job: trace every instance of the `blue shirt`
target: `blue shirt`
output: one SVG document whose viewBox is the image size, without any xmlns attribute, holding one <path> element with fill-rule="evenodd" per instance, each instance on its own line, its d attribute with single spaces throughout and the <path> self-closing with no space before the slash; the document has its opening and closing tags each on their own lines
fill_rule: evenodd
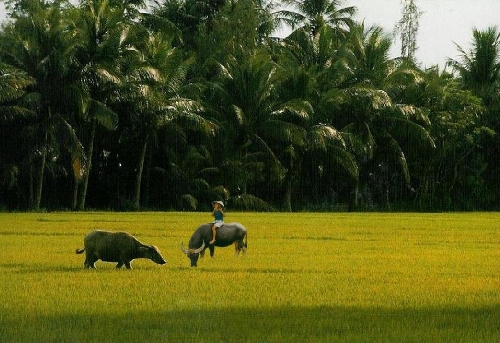
<svg viewBox="0 0 500 343">
<path fill-rule="evenodd" d="M 214 213 L 214 217 L 215 221 L 222 221 L 223 219 L 223 212 L 219 210 L 215 210 Z"/>
</svg>

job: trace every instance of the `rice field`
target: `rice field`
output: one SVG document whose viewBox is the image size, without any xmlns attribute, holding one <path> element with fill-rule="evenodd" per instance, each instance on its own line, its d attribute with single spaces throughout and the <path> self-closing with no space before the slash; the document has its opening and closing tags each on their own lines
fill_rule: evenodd
<svg viewBox="0 0 500 343">
<path fill-rule="evenodd" d="M 234 247 L 216 248 L 214 260 L 207 255 L 193 269 L 180 248 L 181 241 L 186 246 L 192 233 L 202 223 L 210 220 L 210 213 L 180 213 L 176 212 L 132 213 L 97 212 L 93 213 L 76 213 L 0 214 L 0 342 L 355 342 L 500 342 L 500 213 L 391 214 L 379 213 L 228 213 L 226 221 L 239 221 L 248 228 L 248 248 L 246 256 L 234 257 Z M 157 245 L 167 262 L 163 267 L 143 258 L 132 261 L 133 270 L 116 270 L 114 263 L 96 262 L 97 270 L 83 269 L 84 255 L 75 255 L 75 249 L 83 247 L 83 236 L 95 228 L 129 232 L 144 243 Z"/>
</svg>

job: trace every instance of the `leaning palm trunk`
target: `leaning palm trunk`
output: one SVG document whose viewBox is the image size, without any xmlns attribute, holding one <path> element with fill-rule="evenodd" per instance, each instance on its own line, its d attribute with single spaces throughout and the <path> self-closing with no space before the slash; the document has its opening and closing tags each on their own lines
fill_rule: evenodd
<svg viewBox="0 0 500 343">
<path fill-rule="evenodd" d="M 356 211 L 358 207 L 358 203 L 359 185 L 359 181 L 355 181 L 354 188 L 352 193 L 352 197 L 349 203 L 349 212 Z"/>
<path fill-rule="evenodd" d="M 285 188 L 284 193 L 284 201 L 283 206 L 284 206 L 283 210 L 287 212 L 292 212 L 292 180 L 291 171 L 289 170 L 285 178 L 284 184 Z"/>
<path fill-rule="evenodd" d="M 72 210 L 76 210 L 77 209 L 78 199 L 78 191 L 80 183 L 78 179 L 77 181 L 76 177 L 74 180 L 73 191 L 72 209 Z"/>
<path fill-rule="evenodd" d="M 37 212 L 40 208 L 42 194 L 44 174 L 46 162 L 47 150 L 48 133 L 46 131 L 43 144 L 39 167 L 37 174 L 38 174 L 36 181 L 34 196 L 33 210 Z"/>
<path fill-rule="evenodd" d="M 142 206 L 149 206 L 149 192 L 150 186 L 151 172 L 152 156 L 151 149 L 148 149 L 147 154 L 145 160 L 145 169 L 143 172 L 143 180 L 141 184 L 141 192 Z"/>
<path fill-rule="evenodd" d="M 147 133 L 145 138 L 143 142 L 139 160 L 137 168 L 137 172 L 136 177 L 134 193 L 134 209 L 139 211 L 140 207 L 141 185 L 143 169 L 144 168 L 144 164 L 147 148 L 147 144 L 149 136 Z"/>
<path fill-rule="evenodd" d="M 290 154 L 289 159 L 289 165 L 284 180 L 284 211 L 291 212 L 292 212 L 292 195 L 293 191 L 294 171 L 295 165 L 294 161 L 294 157 Z"/>
<path fill-rule="evenodd" d="M 94 142 L 96 131 L 96 120 L 93 120 L 92 124 L 91 133 L 89 141 L 89 145 L 87 157 L 87 168 L 85 168 L 81 190 L 78 197 L 78 201 L 77 210 L 82 211 L 85 209 L 86 196 L 91 168 L 92 162 Z"/>
<path fill-rule="evenodd" d="M 29 192 L 28 196 L 30 209 L 34 209 L 34 167 L 32 163 L 30 163 L 29 166 L 29 177 L 28 192 Z"/>
</svg>

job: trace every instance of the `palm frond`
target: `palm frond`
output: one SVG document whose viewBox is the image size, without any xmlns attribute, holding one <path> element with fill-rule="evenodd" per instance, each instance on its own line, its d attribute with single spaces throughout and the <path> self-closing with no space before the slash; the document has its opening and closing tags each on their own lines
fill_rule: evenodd
<svg viewBox="0 0 500 343">
<path fill-rule="evenodd" d="M 409 187 L 411 183 L 410 180 L 410 174 L 406 157 L 403 151 L 397 141 L 392 137 L 390 137 L 389 140 L 388 144 L 388 148 L 391 152 L 390 156 L 391 156 L 396 159 L 397 162 L 401 168 L 401 170 L 404 176 L 406 183 Z"/>
<path fill-rule="evenodd" d="M 397 105 L 396 108 L 397 109 L 401 111 L 404 117 L 409 119 L 410 120 L 422 123 L 430 127 L 432 123 L 431 122 L 429 116 L 429 110 L 427 109 L 414 106 L 410 105 Z"/>
<path fill-rule="evenodd" d="M 112 110 L 103 103 L 99 101 L 95 100 L 91 100 L 91 106 L 88 111 L 91 111 L 92 115 L 97 121 L 100 125 L 109 130 L 113 130 L 117 127 L 118 123 L 118 115 Z"/>
<path fill-rule="evenodd" d="M 330 146 L 337 146 L 344 149 L 347 149 L 347 145 L 341 133 L 331 126 L 323 124 L 319 124 L 312 126 L 308 133 L 309 138 L 308 139 L 309 144 L 312 149 L 322 150 L 322 151 L 326 152 Z"/>
<path fill-rule="evenodd" d="M 200 132 L 205 134 L 209 136 L 213 136 L 219 128 L 217 124 L 210 120 L 208 120 L 202 116 L 197 114 L 192 113 L 190 114 L 185 114 L 177 116 L 171 117 L 171 121 L 175 121 L 177 123 L 186 130 L 191 130 Z M 167 121 L 161 121 L 159 126 L 163 126 L 170 123 Z M 169 115 L 168 113 L 164 117 L 168 119 Z"/>
<path fill-rule="evenodd" d="M 301 123 L 305 124 L 309 120 L 311 116 L 314 111 L 312 105 L 308 101 L 300 99 L 293 99 L 284 103 L 277 109 L 271 113 L 271 117 L 286 121 Z"/>
<path fill-rule="evenodd" d="M 271 205 L 265 201 L 252 194 L 245 193 L 237 196 L 230 198 L 231 204 L 231 208 L 238 210 L 253 211 L 274 211 Z"/>
<path fill-rule="evenodd" d="M 182 194 L 180 198 L 181 205 L 184 210 L 194 211 L 196 210 L 198 205 L 198 201 L 193 195 L 189 194 Z"/>
<path fill-rule="evenodd" d="M 204 179 L 200 178 L 196 178 L 191 181 L 191 186 L 195 188 L 197 192 L 205 191 L 211 188 L 208 182 Z"/>
<path fill-rule="evenodd" d="M 71 156 L 73 173 L 76 180 L 81 180 L 85 173 L 88 169 L 88 165 L 87 156 L 84 149 L 83 145 L 77 135 L 76 130 L 63 118 L 59 118 L 64 124 L 59 126 L 60 130 L 58 136 L 63 142 L 62 143 L 65 148 L 70 154 Z"/>
<path fill-rule="evenodd" d="M 352 123 L 342 128 L 343 136 L 348 146 L 348 150 L 353 152 L 357 156 L 363 156 L 369 159 L 373 159 L 373 154 L 377 144 L 373 133 L 370 127 L 367 123 Z"/>
<path fill-rule="evenodd" d="M 27 87 L 34 84 L 36 81 L 25 73 L 15 68 L 0 62 L 0 103 L 12 101 L 21 98 L 25 93 Z"/>
<path fill-rule="evenodd" d="M 326 159 L 329 159 L 331 164 L 339 166 L 343 170 L 352 178 L 352 180 L 358 181 L 359 177 L 359 168 L 355 158 L 352 154 L 345 150 L 340 148 L 333 148 L 335 149 L 330 149 Z"/>
<path fill-rule="evenodd" d="M 230 194 L 229 190 L 225 187 L 221 185 L 219 186 L 214 187 L 211 189 L 211 193 L 215 194 L 215 197 L 218 199 L 222 199 L 226 200 L 230 198 Z"/>
<path fill-rule="evenodd" d="M 239 107 L 235 105 L 231 106 L 231 107 L 233 111 L 232 112 L 234 115 L 234 119 L 235 119 L 237 124 L 240 125 L 242 125 L 243 124 L 245 120 L 245 116 L 243 110 Z"/>
<path fill-rule="evenodd" d="M 30 118 L 36 116 L 35 112 L 24 107 L 15 105 L 11 106 L 4 106 L 0 105 L 0 123 L 3 122 L 8 122 L 17 119 L 23 119 Z"/>
<path fill-rule="evenodd" d="M 254 133 L 253 137 L 256 143 L 263 148 L 266 154 L 269 158 L 270 164 L 269 166 L 272 172 L 272 175 L 276 177 L 278 180 L 282 180 L 282 178 L 284 178 L 286 172 L 286 168 L 283 167 L 279 159 L 278 159 L 273 151 L 268 145 L 259 135 L 255 134 Z"/>
<path fill-rule="evenodd" d="M 410 141 L 413 146 L 418 146 L 423 148 L 427 147 L 434 148 L 436 147 L 435 142 L 428 130 L 416 123 L 411 121 L 404 118 L 393 118 L 389 120 L 393 123 L 397 123 L 395 125 L 385 121 L 382 122 L 385 127 L 390 129 L 390 134 L 398 138 L 398 141 Z"/>
</svg>

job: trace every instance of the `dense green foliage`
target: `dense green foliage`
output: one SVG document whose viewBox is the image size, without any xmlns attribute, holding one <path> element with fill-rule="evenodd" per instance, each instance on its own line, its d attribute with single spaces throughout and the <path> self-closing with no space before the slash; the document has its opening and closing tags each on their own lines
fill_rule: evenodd
<svg viewBox="0 0 500 343">
<path fill-rule="evenodd" d="M 111 212 L 0 213 L 0 273 L 0 341 L 4 343 L 25 342 L 94 342 L 98 343 L 119 342 L 294 342 L 327 343 L 342 342 L 370 342 L 497 343 L 500 336 L 500 278 L 498 241 L 500 213 L 406 214 L 352 213 L 341 214 L 285 213 L 229 213 L 230 219 L 243 223 L 249 231 L 247 255 L 234 258 L 234 247 L 216 248 L 214 260 L 206 256 L 193 269 L 181 249 L 197 226 L 210 218 L 209 213 L 163 212 L 117 213 Z M 96 262 L 97 270 L 83 269 L 84 256 L 75 254 L 75 248 L 82 248 L 84 234 L 95 228 L 129 231 L 146 244 L 156 244 L 167 261 L 167 265 L 157 265 L 146 259 L 133 260 L 133 270 L 115 270 L 115 263 Z"/>
<path fill-rule="evenodd" d="M 278 2 L 253 0 L 237 1 L 165 0 L 148 7 L 143 1 L 91 0 L 72 2 L 65 0 L 8 0 L 9 19 L 0 31 L 0 208 L 9 210 L 96 209 L 132 210 L 149 209 L 205 210 L 214 198 L 226 200 L 232 208 L 262 210 L 494 210 L 500 209 L 499 118 L 500 42 L 497 28 L 473 32 L 473 46 L 469 52 L 457 46 L 463 57 L 442 71 L 436 66 L 423 70 L 411 55 L 389 59 L 390 36 L 377 26 L 368 28 L 353 19 L 356 7 L 343 7 L 342 1 L 288 0 L 286 10 L 278 8 Z M 285 39 L 272 37 L 281 24 L 293 29 Z"/>
</svg>

